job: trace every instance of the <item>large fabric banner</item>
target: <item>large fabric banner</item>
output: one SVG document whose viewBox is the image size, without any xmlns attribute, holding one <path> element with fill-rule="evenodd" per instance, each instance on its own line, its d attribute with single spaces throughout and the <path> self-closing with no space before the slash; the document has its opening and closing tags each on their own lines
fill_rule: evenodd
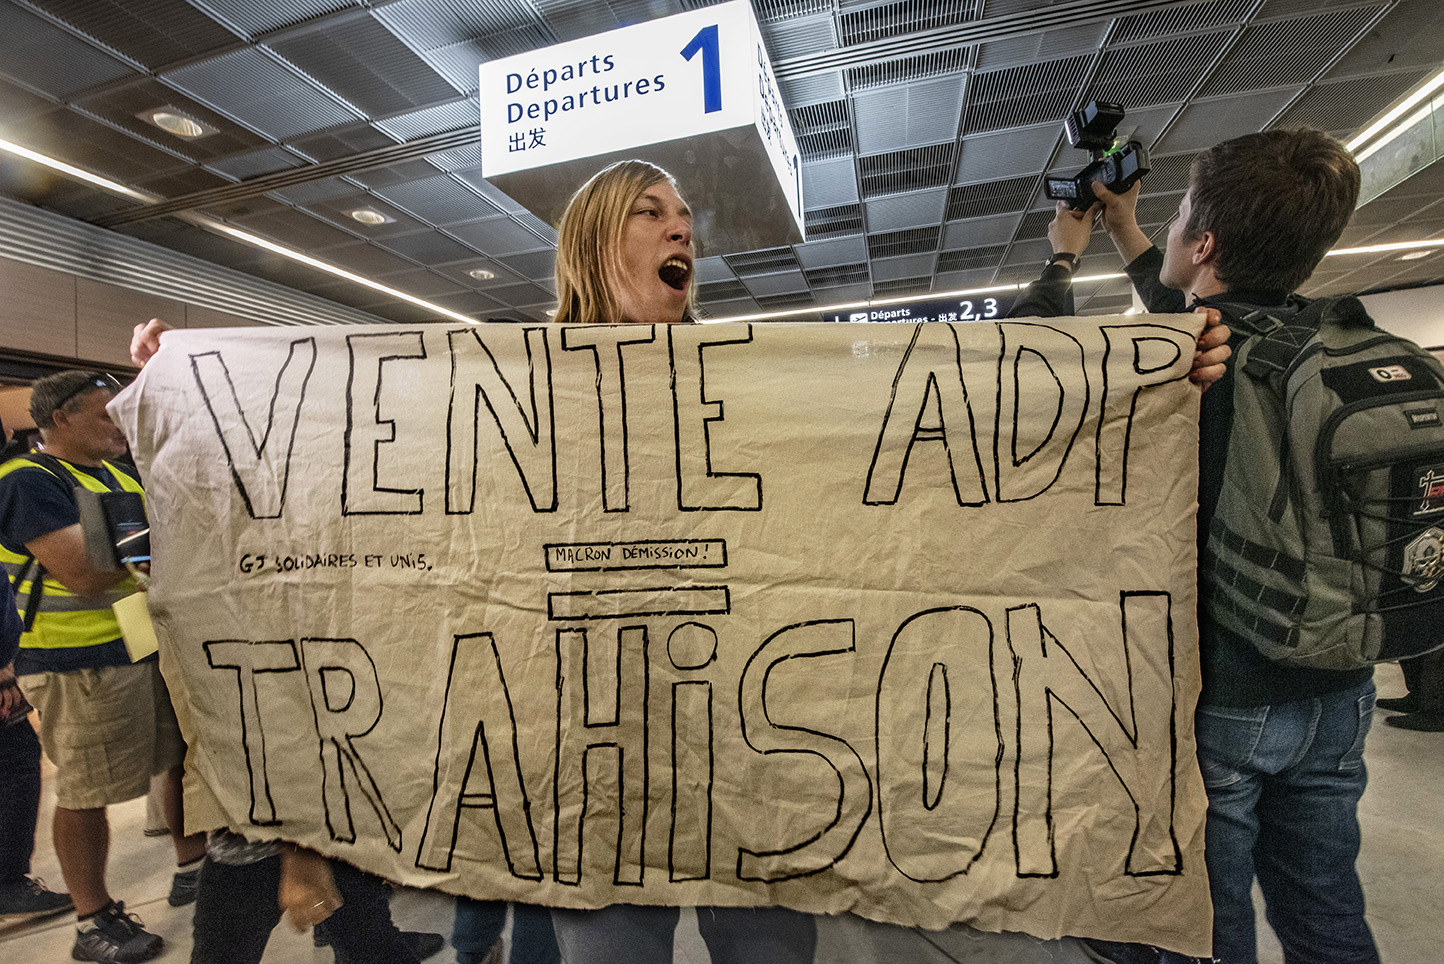
<svg viewBox="0 0 1444 964">
<path fill-rule="evenodd" d="M 148 486 L 155 563 L 150 605 L 162 640 L 162 663 L 189 739 L 187 796 L 191 828 L 228 826 L 255 839 L 291 839 L 406 884 L 557 906 L 773 904 L 931 928 L 963 921 L 984 929 L 1101 936 L 1205 953 L 1211 924 L 1202 854 L 1204 798 L 1191 738 L 1198 683 L 1195 612 L 1197 389 L 1185 381 L 1200 320 L 1188 315 L 997 323 L 536 327 L 509 325 L 177 331 L 114 406 Z"/>
</svg>

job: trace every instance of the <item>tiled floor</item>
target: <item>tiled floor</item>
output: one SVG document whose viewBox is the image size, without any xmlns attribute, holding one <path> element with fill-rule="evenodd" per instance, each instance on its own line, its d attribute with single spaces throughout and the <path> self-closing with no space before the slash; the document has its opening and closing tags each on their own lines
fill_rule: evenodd
<svg viewBox="0 0 1444 964">
<path fill-rule="evenodd" d="M 1366 757 L 1372 780 L 1361 809 L 1365 841 L 1359 864 L 1370 906 L 1370 920 L 1386 964 L 1438 964 L 1444 944 L 1444 906 L 1440 900 L 1440 878 L 1444 873 L 1444 734 L 1414 733 L 1383 725 L 1381 711 L 1369 739 Z M 168 942 L 160 963 L 185 961 L 189 958 L 191 908 L 172 909 L 166 902 L 174 856 L 167 839 L 144 838 L 145 804 L 140 800 L 112 809 L 112 845 L 110 877 L 112 891 Z M 39 925 L 0 931 L 0 960 L 6 964 L 56 964 L 69 960 L 74 933 L 70 914 Z M 400 890 L 393 903 L 394 917 L 404 929 L 450 932 L 451 900 L 438 894 Z M 264 961 L 270 964 L 331 964 L 330 950 L 313 948 L 309 934 L 298 935 L 282 924 L 274 933 Z M 64 886 L 49 843 L 49 802 L 42 803 L 42 828 L 33 870 L 57 889 Z M 707 955 L 696 935 L 694 922 L 685 917 L 678 936 L 678 964 L 707 964 Z M 1377 677 L 1381 697 L 1403 695 L 1404 689 L 1397 667 L 1381 667 Z M 1279 949 L 1264 925 L 1261 946 L 1261 964 L 1280 964 Z M 431 961 L 455 960 L 449 948 Z M 825 949 L 832 943 L 824 933 L 819 944 Z"/>
</svg>

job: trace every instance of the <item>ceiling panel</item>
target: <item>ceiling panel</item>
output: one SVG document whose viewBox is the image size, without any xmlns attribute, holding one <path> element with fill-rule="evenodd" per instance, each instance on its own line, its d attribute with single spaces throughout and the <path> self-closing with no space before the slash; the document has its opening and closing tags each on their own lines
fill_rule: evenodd
<svg viewBox="0 0 1444 964">
<path fill-rule="evenodd" d="M 267 44 L 270 48 L 303 73 L 330 88 L 339 97 L 371 117 L 398 113 L 456 98 L 457 90 L 371 15 L 362 15 L 317 29 L 294 33 Z"/>
<path fill-rule="evenodd" d="M 58 100 L 63 100 L 94 86 L 137 75 L 134 68 L 76 35 L 26 10 L 7 2 L 0 5 L 0 74 L 20 85 Z"/>
<path fill-rule="evenodd" d="M 77 32 L 151 70 L 181 61 L 210 54 L 237 45 L 242 39 L 238 34 L 183 0 L 145 0 L 141 2 L 122 2 L 118 0 L 30 0 L 32 5 L 71 27 Z"/>
<path fill-rule="evenodd" d="M 165 80 L 203 104 L 239 121 L 277 141 L 361 119 L 363 115 L 290 66 L 261 48 L 246 48 L 225 55 L 180 67 L 163 75 Z"/>
</svg>

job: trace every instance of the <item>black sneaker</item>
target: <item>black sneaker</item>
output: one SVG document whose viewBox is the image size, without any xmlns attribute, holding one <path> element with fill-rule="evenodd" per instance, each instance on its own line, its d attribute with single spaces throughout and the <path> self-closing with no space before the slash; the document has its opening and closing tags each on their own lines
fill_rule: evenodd
<svg viewBox="0 0 1444 964">
<path fill-rule="evenodd" d="M 145 930 L 137 916 L 125 913 L 123 902 L 113 901 L 107 907 L 79 924 L 71 956 L 76 961 L 111 962 L 115 964 L 134 964 L 152 959 L 162 951 L 163 938 Z"/>
<path fill-rule="evenodd" d="M 0 888 L 0 923 L 11 924 L 46 917 L 72 909 L 73 903 L 67 894 L 49 891 L 42 881 L 26 876 L 18 883 Z"/>
<path fill-rule="evenodd" d="M 197 898 L 201 867 L 188 871 L 178 872 L 173 875 L 172 886 L 168 896 L 168 904 L 173 907 L 180 907 L 194 902 Z"/>
</svg>

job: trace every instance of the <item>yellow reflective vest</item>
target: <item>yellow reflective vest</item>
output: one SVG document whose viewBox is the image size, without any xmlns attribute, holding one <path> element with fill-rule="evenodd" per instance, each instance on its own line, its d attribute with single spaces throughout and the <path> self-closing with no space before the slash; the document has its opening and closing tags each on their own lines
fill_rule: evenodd
<svg viewBox="0 0 1444 964">
<path fill-rule="evenodd" d="M 113 603 L 137 590 L 134 580 L 129 578 L 102 594 L 93 596 L 79 596 L 48 575 L 43 579 L 43 591 L 32 629 L 23 633 L 20 642 L 21 649 L 51 650 L 72 649 L 102 645 L 121 638 L 120 629 L 111 607 Z M 23 455 L 0 465 L 0 479 L 17 470 L 34 467 L 56 476 L 55 462 L 67 469 L 75 484 L 96 492 L 115 491 L 100 480 L 57 458 L 54 463 Z M 16 588 L 17 609 L 23 616 L 33 587 L 34 564 L 26 565 L 28 558 L 0 544 L 0 561 L 10 579 L 24 567 L 27 577 Z M 145 495 L 139 482 L 110 462 L 102 462 L 104 466 L 119 483 L 120 490 Z"/>
</svg>

